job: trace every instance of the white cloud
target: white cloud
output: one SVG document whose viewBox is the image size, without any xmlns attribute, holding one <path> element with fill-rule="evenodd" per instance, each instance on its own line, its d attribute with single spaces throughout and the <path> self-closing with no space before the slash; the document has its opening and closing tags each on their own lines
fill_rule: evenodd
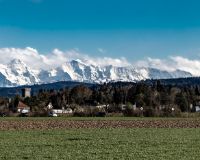
<svg viewBox="0 0 200 160">
<path fill-rule="evenodd" d="M 200 76 L 200 59 L 196 60 L 191 60 L 183 57 L 177 56 L 173 56 L 175 57 L 170 57 L 170 59 L 174 61 L 175 64 L 177 69 L 183 70 L 189 72 L 195 76 Z"/>
<path fill-rule="evenodd" d="M 6 64 L 10 62 L 11 60 L 15 59 L 19 59 L 21 60 L 29 66 L 30 66 L 34 69 L 49 69 L 60 66 L 65 63 L 73 59 L 79 59 L 83 61 L 84 62 L 95 65 L 105 65 L 124 66 L 129 65 L 128 61 L 124 58 L 123 57 L 119 58 L 114 58 L 106 57 L 100 58 L 102 57 L 91 57 L 85 54 L 80 53 L 80 51 L 76 49 L 72 50 L 66 51 L 65 52 L 58 49 L 54 49 L 51 53 L 46 54 L 42 54 L 40 53 L 35 49 L 28 47 L 27 47 L 23 49 L 19 48 L 0 48 L 0 64 Z"/>
<path fill-rule="evenodd" d="M 162 70 L 171 71 L 173 71 L 177 69 L 176 66 L 175 67 L 173 61 L 172 61 L 168 58 L 167 60 L 159 59 L 151 58 L 149 57 L 144 60 L 137 61 L 135 65 L 138 67 L 147 67 L 154 68 Z"/>
<path fill-rule="evenodd" d="M 80 59 L 86 63 L 94 65 L 106 66 L 108 65 L 119 66 L 123 67 L 121 66 L 126 66 L 130 65 L 130 64 L 125 57 L 116 58 L 106 57 L 91 57 L 87 55 L 83 55 L 78 59 Z"/>
<path fill-rule="evenodd" d="M 21 60 L 29 66 L 30 66 L 34 69 L 51 69 L 60 66 L 65 63 L 69 61 L 75 59 L 73 60 L 79 59 L 85 63 L 95 65 L 106 66 L 104 65 L 123 66 L 127 66 L 131 64 L 126 58 L 122 57 L 118 58 L 104 57 L 92 57 L 86 54 L 81 53 L 78 49 L 75 49 L 67 51 L 62 51 L 58 49 L 54 49 L 52 52 L 45 54 L 39 53 L 38 50 L 28 47 L 26 48 L 0 48 L 0 64 L 6 64 L 10 62 L 11 60 L 15 59 L 19 59 Z M 133 64 L 134 66 L 139 67 L 148 67 L 160 69 L 160 70 L 173 71 L 177 70 L 177 69 L 189 72 L 195 76 L 200 76 L 200 59 L 189 59 L 184 57 L 178 56 L 171 56 L 166 59 L 159 59 L 151 58 L 149 57 L 143 60 L 137 61 Z"/>
<path fill-rule="evenodd" d="M 168 71 L 182 70 L 183 71 L 189 72 L 194 76 L 200 76 L 200 59 L 196 59 L 194 60 L 179 56 L 171 56 L 166 59 L 154 59 L 149 57 L 144 60 L 138 61 L 134 64 L 138 67 L 149 67 L 158 69 Z"/>
</svg>

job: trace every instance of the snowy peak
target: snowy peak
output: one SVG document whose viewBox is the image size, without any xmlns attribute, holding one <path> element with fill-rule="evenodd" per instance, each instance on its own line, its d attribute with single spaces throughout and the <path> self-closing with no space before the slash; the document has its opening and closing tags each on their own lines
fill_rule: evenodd
<svg viewBox="0 0 200 160">
<path fill-rule="evenodd" d="M 14 59 L 12 60 L 11 60 L 9 64 L 25 64 L 19 59 Z"/>
<path fill-rule="evenodd" d="M 165 71 L 153 68 L 143 68 L 137 71 L 140 72 L 146 80 L 147 79 L 166 79 L 177 78 L 181 78 L 192 77 L 192 74 L 191 73 L 179 70 L 171 71 L 172 72 L 168 71 Z"/>
<path fill-rule="evenodd" d="M 3 76 L 4 74 L 5 81 L 9 81 L 10 83 L 9 82 L 8 86 L 12 85 L 10 86 L 33 84 L 37 83 L 39 81 L 34 73 L 30 68 L 26 66 L 27 65 L 20 60 L 18 59 L 13 59 L 11 62 L 6 65 L 1 65 L 0 67 L 0 71 Z M 0 84 L 1 87 L 3 85 L 1 84 Z"/>
<path fill-rule="evenodd" d="M 14 59 L 7 65 L 8 69 L 9 67 L 11 71 L 17 76 L 22 74 L 25 73 L 29 72 L 28 69 L 29 71 L 28 67 L 20 60 L 18 59 Z"/>
<path fill-rule="evenodd" d="M 147 79 L 158 79 L 177 78 L 192 77 L 192 74 L 184 71 L 178 70 L 172 72 L 159 70 L 160 69 L 148 68 L 136 68 L 132 66 L 120 67 L 110 65 L 104 66 L 93 65 L 85 63 L 79 59 L 66 62 L 59 67 L 48 70 L 38 70 L 36 71 L 31 68 L 31 65 L 27 65 L 22 61 L 18 59 L 14 59 L 6 65 L 0 64 L 0 86 L 3 87 L 9 86 L 26 85 L 31 85 L 37 83 L 48 83 L 60 81 L 75 81 L 84 82 L 99 83 L 113 81 L 121 81 L 134 82 Z"/>
</svg>

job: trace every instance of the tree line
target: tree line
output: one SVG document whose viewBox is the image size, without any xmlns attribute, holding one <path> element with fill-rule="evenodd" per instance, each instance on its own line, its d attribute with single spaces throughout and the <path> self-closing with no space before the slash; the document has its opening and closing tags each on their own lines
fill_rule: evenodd
<svg viewBox="0 0 200 160">
<path fill-rule="evenodd" d="M 54 108 L 55 109 L 72 108 L 73 110 L 78 107 L 86 108 L 89 107 L 94 107 L 100 105 L 104 105 L 108 106 L 103 110 L 106 112 L 118 113 L 123 112 L 123 114 L 132 116 L 133 115 L 155 116 L 161 114 L 165 116 L 173 114 L 178 114 L 182 112 L 191 112 L 195 111 L 195 107 L 200 101 L 200 86 L 198 85 L 181 86 L 171 85 L 164 85 L 158 80 L 152 84 L 148 84 L 144 82 L 132 83 L 125 83 L 121 82 L 113 83 L 106 83 L 99 85 L 94 85 L 90 87 L 85 86 L 84 84 L 73 87 L 63 88 L 59 90 L 45 90 L 41 89 L 37 95 L 23 99 L 21 99 L 19 95 L 14 98 L 14 103 L 20 100 L 29 106 L 30 106 L 32 111 L 41 111 L 51 102 Z"/>
</svg>

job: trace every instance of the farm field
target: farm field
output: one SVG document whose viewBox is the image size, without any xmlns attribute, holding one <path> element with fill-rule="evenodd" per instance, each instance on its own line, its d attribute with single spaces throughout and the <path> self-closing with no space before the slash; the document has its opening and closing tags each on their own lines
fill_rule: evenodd
<svg viewBox="0 0 200 160">
<path fill-rule="evenodd" d="M 114 118 L 0 118 L 0 159 L 53 159 L 92 159 L 132 159 L 136 160 L 145 159 L 155 160 L 176 159 L 186 160 L 195 159 L 199 159 L 200 155 L 199 149 L 200 145 L 200 128 L 198 125 L 199 119 L 194 119 L 158 118 L 119 118 Z"/>
<path fill-rule="evenodd" d="M 200 128 L 200 118 L 146 118 L 124 117 L 101 117 L 103 118 L 97 117 L 55 117 L 57 118 L 49 117 L 36 118 L 32 117 L 8 117 L 4 118 L 0 118 L 0 130 L 25 130 L 29 129 L 34 130 L 41 130 L 62 129 L 69 129 L 90 128 Z"/>
</svg>

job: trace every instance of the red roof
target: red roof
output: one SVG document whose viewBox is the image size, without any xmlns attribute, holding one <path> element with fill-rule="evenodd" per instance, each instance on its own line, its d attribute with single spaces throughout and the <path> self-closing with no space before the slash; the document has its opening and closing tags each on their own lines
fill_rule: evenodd
<svg viewBox="0 0 200 160">
<path fill-rule="evenodd" d="M 20 100 L 17 106 L 17 110 L 18 109 L 30 108 L 29 109 L 31 108 L 22 102 Z"/>
</svg>

